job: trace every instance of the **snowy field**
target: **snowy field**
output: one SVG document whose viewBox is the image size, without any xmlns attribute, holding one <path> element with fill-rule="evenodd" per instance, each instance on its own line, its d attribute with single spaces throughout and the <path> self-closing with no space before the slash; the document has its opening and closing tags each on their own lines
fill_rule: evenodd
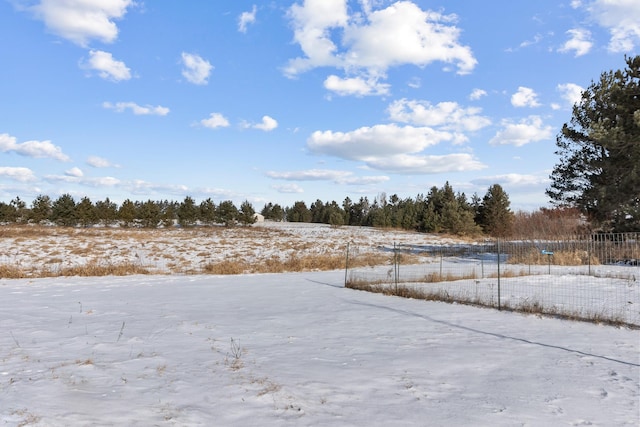
<svg viewBox="0 0 640 427">
<path fill-rule="evenodd" d="M 586 266 L 533 266 L 514 264 L 503 264 L 501 270 L 504 277 L 497 281 L 497 263 L 485 263 L 481 267 L 479 262 L 468 258 L 447 257 L 440 262 L 423 262 L 418 265 L 398 266 L 398 286 L 420 291 L 428 295 L 437 295 L 444 299 L 498 308 L 498 299 L 502 307 L 524 311 L 535 311 L 587 320 L 606 321 L 640 327 L 640 267 L 621 265 L 599 265 L 590 267 L 591 273 L 587 275 Z M 392 288 L 396 286 L 394 266 L 357 267 L 349 271 L 348 280 L 356 282 L 375 283 Z M 434 276 L 441 277 L 451 276 L 456 279 L 434 283 L 424 283 L 424 278 Z M 466 276 L 475 279 L 459 279 Z"/>
<path fill-rule="evenodd" d="M 508 426 L 596 425 L 601 426 L 637 426 L 640 421 L 640 333 L 635 330 L 450 304 L 397 298 L 343 288 L 344 271 L 231 276 L 171 275 L 87 278 L 1 279 L 0 288 L 0 426 Z"/>
<path fill-rule="evenodd" d="M 405 245 L 453 245 L 461 241 L 432 235 L 357 227 L 330 228 L 321 224 L 266 224 L 248 229 L 207 228 L 183 230 L 68 229 L 53 227 L 48 230 L 0 229 L 0 263 L 31 275 L 91 263 L 134 263 L 148 268 L 153 275 L 0 279 L 0 426 L 468 426 L 531 426 L 564 425 L 637 426 L 640 422 L 640 331 L 452 304 L 396 298 L 344 288 L 345 270 L 227 276 L 198 274 L 206 263 L 238 259 L 249 265 L 294 257 L 344 256 L 346 245 L 378 251 L 392 242 Z M 622 315 L 639 317 L 638 282 L 628 277 L 596 284 L 598 277 L 584 277 L 564 268 L 550 276 L 535 270 L 531 276 L 505 278 L 501 302 L 511 305 L 524 298 L 561 307 L 575 302 L 575 293 L 551 293 L 550 281 L 566 289 L 596 286 L 595 302 L 606 300 L 611 289 L 630 289 Z M 400 266 L 401 279 L 417 268 L 419 274 L 443 269 L 460 272 L 461 265 L 483 272 L 479 279 L 438 284 L 448 292 L 458 291 L 472 298 L 496 298 L 490 263 L 477 266 L 478 260 L 450 259 L 442 265 L 423 259 L 420 266 Z M 374 267 L 386 277 L 390 266 Z"/>
</svg>

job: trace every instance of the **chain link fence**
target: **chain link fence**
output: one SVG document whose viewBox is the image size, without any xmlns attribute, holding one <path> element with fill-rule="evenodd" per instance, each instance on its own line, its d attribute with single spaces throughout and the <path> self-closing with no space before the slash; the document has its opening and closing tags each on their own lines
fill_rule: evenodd
<svg viewBox="0 0 640 427">
<path fill-rule="evenodd" d="M 352 288 L 420 298 L 472 304 L 519 311 L 558 315 L 563 317 L 640 327 L 640 233 L 600 234 L 553 240 L 522 240 L 516 241 L 492 240 L 463 244 L 388 245 L 375 247 L 349 245 L 345 275 L 345 285 Z M 363 261 L 373 257 L 382 261 L 372 266 Z"/>
</svg>

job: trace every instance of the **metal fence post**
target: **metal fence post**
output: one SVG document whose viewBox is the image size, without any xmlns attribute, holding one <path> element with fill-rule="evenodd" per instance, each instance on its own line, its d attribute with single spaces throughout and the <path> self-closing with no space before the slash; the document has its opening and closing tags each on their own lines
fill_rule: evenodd
<svg viewBox="0 0 640 427">
<path fill-rule="evenodd" d="M 344 282 L 345 288 L 347 285 L 347 279 L 349 260 L 349 248 L 350 242 L 347 242 L 346 251 L 345 270 L 345 277 Z"/>
<path fill-rule="evenodd" d="M 501 282 L 500 261 L 501 256 L 500 245 L 500 240 L 498 237 L 497 242 L 497 270 L 498 282 L 497 286 L 498 296 L 498 309 L 500 312 L 501 308 Z"/>
</svg>

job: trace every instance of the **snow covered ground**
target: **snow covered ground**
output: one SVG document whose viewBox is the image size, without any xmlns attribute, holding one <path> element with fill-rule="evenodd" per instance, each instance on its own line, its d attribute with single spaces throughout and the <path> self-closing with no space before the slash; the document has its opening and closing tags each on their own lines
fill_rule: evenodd
<svg viewBox="0 0 640 427">
<path fill-rule="evenodd" d="M 640 422 L 640 331 L 452 304 L 405 299 L 344 289 L 344 271 L 231 276 L 173 275 L 86 278 L 0 279 L 0 426 L 450 426 L 463 425 L 508 426 L 594 425 L 605 426 L 637 426 Z"/>
</svg>

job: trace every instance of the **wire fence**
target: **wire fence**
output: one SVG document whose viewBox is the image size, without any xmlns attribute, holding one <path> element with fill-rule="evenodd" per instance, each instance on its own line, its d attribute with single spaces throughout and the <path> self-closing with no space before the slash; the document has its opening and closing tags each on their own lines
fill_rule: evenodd
<svg viewBox="0 0 640 427">
<path fill-rule="evenodd" d="M 496 240 L 456 245 L 404 245 L 396 244 L 374 247 L 348 245 L 345 285 L 353 288 L 419 298 L 474 304 L 502 309 L 549 314 L 583 320 L 596 321 L 640 327 L 640 233 L 600 234 L 553 240 L 527 240 L 514 241 Z M 366 260 L 377 259 L 376 266 Z"/>
</svg>

